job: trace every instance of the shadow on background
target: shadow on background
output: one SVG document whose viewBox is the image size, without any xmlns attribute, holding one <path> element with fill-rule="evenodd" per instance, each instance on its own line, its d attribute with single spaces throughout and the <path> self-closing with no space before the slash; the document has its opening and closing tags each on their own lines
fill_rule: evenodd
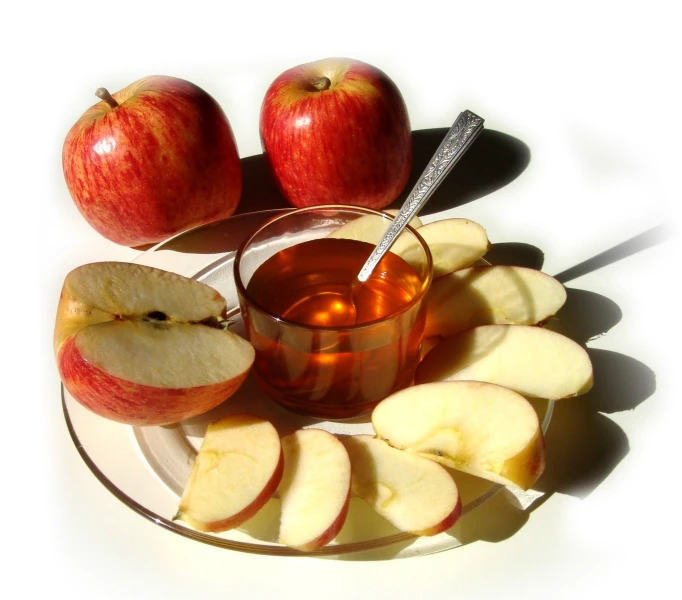
<svg viewBox="0 0 682 600">
<path fill-rule="evenodd" d="M 525 524 L 531 513 L 556 492 L 584 499 L 609 476 L 630 450 L 626 433 L 607 415 L 636 408 L 656 391 L 656 374 L 644 364 L 628 356 L 613 351 L 587 348 L 594 370 L 594 386 L 587 395 L 557 401 L 554 405 L 554 413 L 546 435 L 547 467 L 534 489 L 545 494 L 524 512 L 515 508 L 501 493 L 460 522 L 459 538 L 463 544 L 481 540 L 493 542 L 507 539 Z M 605 334 L 622 320 L 622 310 L 611 300 L 594 292 L 567 287 L 567 300 L 558 315 L 545 326 L 572 339 L 584 347 L 588 342 Z M 663 232 L 655 229 L 564 272 L 568 274 L 584 273 L 643 249 L 664 238 Z M 517 264 L 536 267 L 533 263 L 541 263 L 542 252 L 534 247 L 514 244 L 494 248 L 491 262 L 498 264 Z"/>
<path fill-rule="evenodd" d="M 597 270 L 646 249 L 671 239 L 676 233 L 674 226 L 668 222 L 658 225 L 613 247 L 554 276 L 558 280 L 563 283 L 567 282 Z"/>
<path fill-rule="evenodd" d="M 235 214 L 241 214 L 273 209 L 292 208 L 280 191 L 271 173 L 264 154 L 260 154 L 241 159 L 243 185 L 241 198 Z"/>
<path fill-rule="evenodd" d="M 479 541 L 500 542 L 514 535 L 530 519 L 530 515 L 556 492 L 582 499 L 586 498 L 609 476 L 630 450 L 628 439 L 624 431 L 604 414 L 633 409 L 646 400 L 656 390 L 655 374 L 644 364 L 624 355 L 604 350 L 588 350 L 594 366 L 595 385 L 591 392 L 583 396 L 556 402 L 552 419 L 545 437 L 547 456 L 547 463 L 544 473 L 533 488 L 544 495 L 525 511 L 519 510 L 501 492 L 471 514 L 460 520 L 458 537 L 463 544 Z"/>
<path fill-rule="evenodd" d="M 435 213 L 467 203 L 499 189 L 516 179 L 525 169 L 530 161 L 530 150 L 522 141 L 498 131 L 484 129 L 475 142 L 449 174 L 422 210 L 422 215 Z M 242 159 L 243 188 L 241 200 L 235 214 L 290 207 L 277 186 L 267 164 L 264 153 Z M 412 133 L 413 147 L 413 165 L 410 177 L 402 193 L 388 208 L 398 208 L 402 205 L 448 132 L 448 128 L 416 130 Z"/>
<path fill-rule="evenodd" d="M 483 130 L 475 142 L 439 187 L 421 212 L 427 214 L 438 212 L 479 198 L 502 187 L 520 175 L 530 161 L 530 151 L 524 143 L 503 133 L 491 130 Z M 232 252 L 238 245 L 237 241 L 242 239 L 262 222 L 254 213 L 292 208 L 280 191 L 271 173 L 264 153 L 241 159 L 243 185 L 241 199 L 233 217 L 198 227 L 165 244 L 163 249 L 181 252 L 206 253 Z M 414 186 L 447 133 L 447 128 L 414 131 L 412 135 L 414 155 L 413 166 L 409 180 L 401 196 L 388 207 L 399 208 Z M 490 255 L 502 260 L 502 256 L 526 266 L 541 267 L 543 255 L 539 250 L 524 244 L 504 244 L 502 248 L 493 248 Z"/>
<path fill-rule="evenodd" d="M 629 451 L 629 445 L 627 437 L 621 428 L 605 415 L 635 408 L 653 394 L 656 388 L 655 373 L 644 364 L 630 357 L 608 350 L 588 349 L 594 368 L 595 384 L 592 390 L 584 396 L 557 402 L 551 424 L 546 437 L 547 451 L 547 467 L 536 488 L 549 495 L 558 492 L 580 498 L 585 498 L 602 483 Z"/>
<path fill-rule="evenodd" d="M 530 149 L 521 141 L 499 131 L 484 129 L 468 151 L 466 152 L 420 212 L 422 216 L 439 212 L 468 203 L 500 189 L 518 177 L 526 168 L 530 161 Z M 414 131 L 412 135 L 414 156 L 411 174 L 403 193 L 391 204 L 389 208 L 399 208 L 410 193 L 448 132 L 448 127 Z"/>
</svg>

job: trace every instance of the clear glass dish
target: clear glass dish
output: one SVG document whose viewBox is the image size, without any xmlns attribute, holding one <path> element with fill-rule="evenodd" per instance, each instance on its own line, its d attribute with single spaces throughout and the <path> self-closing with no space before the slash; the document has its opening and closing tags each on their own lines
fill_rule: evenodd
<svg viewBox="0 0 682 600">
<path fill-rule="evenodd" d="M 196 541 L 231 550 L 260 554 L 284 556 L 300 555 L 362 559 L 398 558 L 422 555 L 450 549 L 462 545 L 457 533 L 465 526 L 468 516 L 505 488 L 481 479 L 453 471 L 463 502 L 463 515 L 452 529 L 434 536 L 418 537 L 400 532 L 373 511 L 360 499 L 352 497 L 346 524 L 331 545 L 310 553 L 302 553 L 277 543 L 279 511 L 278 499 L 274 498 L 252 519 L 239 529 L 217 534 L 197 532 L 179 521 L 172 520 L 177 510 L 180 497 L 208 423 L 230 412 L 251 412 L 271 420 L 282 434 L 300 427 L 320 427 L 336 434 L 372 433 L 368 416 L 348 421 L 323 421 L 293 414 L 278 406 L 263 394 L 250 377 L 242 388 L 225 403 L 208 413 L 172 426 L 156 427 L 130 427 L 99 417 L 83 407 L 62 387 L 63 410 L 68 428 L 75 445 L 88 467 L 111 493 L 129 507 L 161 527 Z M 159 244 L 142 254 L 135 262 L 172 271 L 207 283 L 223 294 L 233 311 L 234 331 L 240 332 L 241 324 L 232 273 L 234 254 L 241 241 L 264 221 L 283 210 L 273 210 L 241 215 L 188 231 Z M 545 432 L 551 419 L 553 402 L 538 401 L 534 403 Z M 541 494 L 529 493 L 515 497 L 516 504 L 524 509 Z"/>
</svg>

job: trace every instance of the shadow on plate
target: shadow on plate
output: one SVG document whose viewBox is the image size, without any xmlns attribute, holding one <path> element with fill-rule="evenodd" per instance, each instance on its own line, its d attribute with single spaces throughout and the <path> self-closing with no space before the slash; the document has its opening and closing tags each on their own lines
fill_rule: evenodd
<svg viewBox="0 0 682 600">
<path fill-rule="evenodd" d="M 503 243 L 492 243 L 492 246 L 485 256 L 484 259 L 493 265 L 518 266 L 541 270 L 544 263 L 544 252 L 540 249 L 530 244 L 518 242 L 505 242 Z"/>
</svg>

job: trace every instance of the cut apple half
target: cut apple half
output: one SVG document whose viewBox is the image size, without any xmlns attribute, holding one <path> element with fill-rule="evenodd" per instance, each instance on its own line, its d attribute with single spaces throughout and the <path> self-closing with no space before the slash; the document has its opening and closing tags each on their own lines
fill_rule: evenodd
<svg viewBox="0 0 682 600">
<path fill-rule="evenodd" d="M 576 396 L 588 392 L 593 385 L 593 371 L 590 359 L 584 348 L 569 338 L 550 330 L 535 326 L 519 325 L 483 325 L 465 331 L 442 341 L 432 348 L 419 365 L 415 378 L 415 384 L 440 381 L 469 380 L 493 383 L 510 388 L 527 397 L 557 400 Z"/>
<path fill-rule="evenodd" d="M 341 439 L 350 457 L 352 473 L 352 492 L 369 504 L 376 512 L 402 531 L 418 535 L 434 535 L 452 527 L 461 515 L 462 506 L 460 496 L 454 480 L 444 467 L 426 458 L 394 448 L 381 439 L 370 435 L 362 434 Z"/>
<path fill-rule="evenodd" d="M 299 429 L 281 439 L 284 456 L 284 471 L 278 491 L 281 502 L 281 512 L 279 542 L 283 544 L 302 551 L 311 551 L 323 547 L 334 539 L 344 524 L 349 507 L 351 472 L 349 456 L 343 444 L 332 434 L 319 428 Z"/>
<path fill-rule="evenodd" d="M 57 364 L 64 386 L 77 401 L 101 416 L 124 423 L 138 426 L 171 424 L 210 410 L 231 396 L 243 383 L 254 361 L 255 353 L 250 343 L 225 328 L 226 301 L 216 290 L 204 284 L 170 272 L 137 264 L 120 262 L 102 262 L 84 265 L 73 270 L 65 278 L 57 311 L 54 340 Z"/>
<path fill-rule="evenodd" d="M 475 266 L 458 270 L 441 277 L 432 283 L 426 298 L 426 317 L 425 336 L 449 337 L 469 328 L 486 324 L 515 324 L 532 325 L 544 323 L 556 314 L 566 301 L 566 291 L 563 285 L 551 276 L 535 269 L 513 266 Z"/>
<path fill-rule="evenodd" d="M 199 531 L 217 533 L 238 527 L 256 514 L 274 494 L 281 480 L 284 465 L 282 448 L 278 432 L 269 421 L 253 415 L 242 414 L 228 416 L 209 424 L 181 498 L 176 520 L 181 520 Z"/>
<path fill-rule="evenodd" d="M 537 481 L 545 467 L 545 446 L 538 415 L 528 400 L 510 389 L 487 383 L 467 381 L 453 381 L 418 385 L 399 391 L 380 402 L 372 411 L 372 424 L 377 435 L 392 446 L 435 461 L 444 465 L 494 482 L 527 490 Z"/>
</svg>

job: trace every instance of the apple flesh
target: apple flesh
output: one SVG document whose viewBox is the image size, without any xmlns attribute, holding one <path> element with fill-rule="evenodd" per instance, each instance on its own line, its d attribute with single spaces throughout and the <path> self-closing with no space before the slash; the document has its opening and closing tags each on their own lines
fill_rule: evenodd
<svg viewBox="0 0 682 600">
<path fill-rule="evenodd" d="M 351 484 L 353 493 L 361 498 L 399 530 L 417 535 L 434 535 L 448 529 L 455 524 L 461 514 L 462 504 L 455 482 L 445 468 L 433 461 L 392 447 L 382 439 L 365 434 L 351 436 L 341 439 L 350 457 L 352 473 Z"/>
<path fill-rule="evenodd" d="M 281 479 L 284 465 L 282 448 L 278 432 L 269 421 L 252 415 L 242 414 L 225 417 L 209 425 L 182 495 L 175 519 L 183 521 L 198 531 L 217 533 L 238 527 L 256 514 L 274 494 Z"/>
<path fill-rule="evenodd" d="M 566 291 L 563 285 L 552 277 L 535 269 L 513 266 L 475 266 L 458 270 L 441 277 L 432 283 L 426 298 L 426 317 L 425 336 L 449 337 L 469 328 L 486 324 L 513 324 L 532 325 L 544 323 L 556 314 L 566 301 Z"/>
<path fill-rule="evenodd" d="M 571 339 L 550 330 L 535 326 L 508 325 L 484 325 L 467 330 L 437 344 L 423 359 L 416 372 L 415 383 L 426 383 L 440 381 L 467 380 L 489 382 L 510 388 L 529 398 L 539 398 L 558 400 L 586 393 L 591 389 L 593 382 L 593 371 L 591 361 L 585 349 Z"/>
<path fill-rule="evenodd" d="M 57 312 L 54 339 L 54 347 L 58 369 L 64 386 L 78 402 L 103 417 L 131 425 L 158 425 L 174 423 L 210 410 L 231 396 L 243 383 L 255 358 L 254 348 L 247 341 L 224 328 L 226 306 L 224 298 L 211 287 L 173 273 L 132 263 L 115 262 L 85 264 L 73 270 L 65 277 Z"/>
<path fill-rule="evenodd" d="M 395 83 L 384 73 L 372 65 L 346 58 L 330 58 L 297 66 L 284 72 L 275 79 L 266 92 L 260 112 L 260 133 L 263 149 L 275 181 L 289 203 L 296 207 L 330 204 L 346 204 L 378 209 L 385 207 L 397 198 L 407 183 L 412 165 L 412 143 L 410 122 L 403 98 Z"/>
<path fill-rule="evenodd" d="M 185 80 L 163 76 L 154 76 L 141 79 L 113 94 L 98 90 L 104 99 L 86 110 L 66 135 L 62 152 L 63 171 L 68 189 L 78 209 L 89 224 L 103 236 L 119 244 L 133 247 L 156 243 L 189 228 L 230 216 L 235 211 L 241 195 L 242 177 L 239 156 L 229 121 L 218 103 L 204 90 Z"/>
<path fill-rule="evenodd" d="M 454 381 L 417 385 L 398 392 L 381 401 L 372 412 L 372 424 L 377 435 L 392 446 L 435 461 L 449 467 L 502 484 L 528 489 L 537 481 L 545 467 L 545 444 L 537 413 L 527 399 L 512 390 L 493 384 L 471 381 Z"/>
<path fill-rule="evenodd" d="M 302 551 L 312 551 L 325 546 L 334 539 L 344 524 L 349 507 L 351 474 L 350 459 L 343 445 L 334 435 L 323 430 L 312 428 L 298 430 L 282 438 L 284 458 L 284 472 L 278 491 L 281 501 L 281 511 L 279 542 Z"/>
<path fill-rule="evenodd" d="M 490 245 L 486 231 L 482 226 L 471 220 L 460 218 L 450 218 L 431 222 L 418 228 L 418 232 L 427 244 L 431 252 L 433 263 L 433 276 L 434 280 L 446 274 L 471 265 L 481 258 L 488 252 Z M 407 247 L 401 236 L 397 241 L 393 250 L 411 264 L 415 259 L 416 245 L 414 241 Z"/>
</svg>

